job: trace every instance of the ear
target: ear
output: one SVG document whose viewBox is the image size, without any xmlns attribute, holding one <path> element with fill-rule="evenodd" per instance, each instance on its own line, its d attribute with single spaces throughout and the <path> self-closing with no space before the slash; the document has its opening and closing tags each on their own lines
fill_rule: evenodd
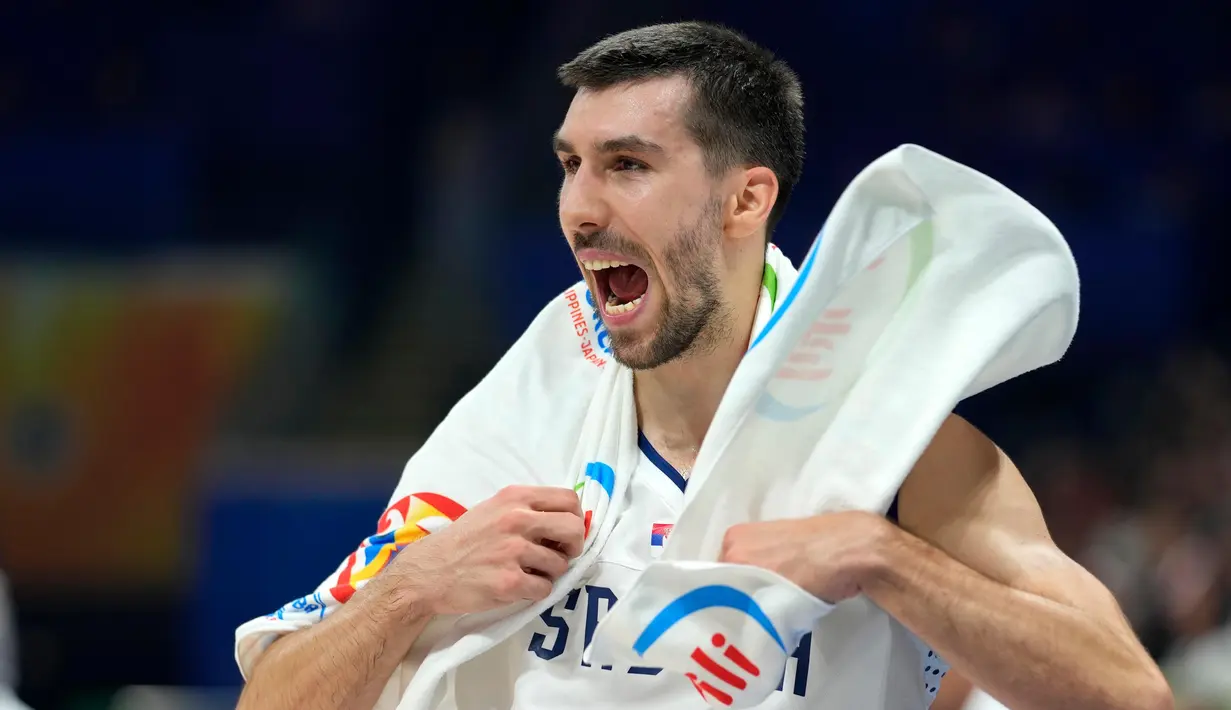
<svg viewBox="0 0 1231 710">
<path fill-rule="evenodd" d="M 762 235 L 771 210 L 777 199 L 779 186 L 776 175 L 768 168 L 761 165 L 741 170 L 732 201 L 733 205 L 728 214 L 728 227 L 730 235 L 734 238 L 743 238 Z"/>
</svg>

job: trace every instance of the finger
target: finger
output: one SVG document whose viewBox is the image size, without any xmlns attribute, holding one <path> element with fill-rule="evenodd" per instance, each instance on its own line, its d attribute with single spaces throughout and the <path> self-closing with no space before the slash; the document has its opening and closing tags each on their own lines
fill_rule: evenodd
<svg viewBox="0 0 1231 710">
<path fill-rule="evenodd" d="M 518 590 L 518 598 L 534 601 L 540 601 L 547 598 L 550 595 L 553 588 L 553 582 L 545 577 L 533 574 L 524 574 Z"/>
<path fill-rule="evenodd" d="M 581 514 L 580 500 L 576 492 L 568 488 L 556 487 L 535 487 L 527 491 L 529 496 L 527 504 L 532 510 L 547 512 L 570 513 L 580 518 Z"/>
<path fill-rule="evenodd" d="M 528 544 L 518 556 L 518 562 L 522 568 L 541 575 L 552 580 L 557 579 L 567 571 L 569 566 L 569 560 L 563 553 L 538 544 Z"/>
<path fill-rule="evenodd" d="M 536 512 L 528 519 L 524 534 L 527 539 L 540 544 L 551 544 L 570 559 L 581 554 L 585 531 L 584 523 L 581 518 L 571 513 L 555 512 Z"/>
</svg>

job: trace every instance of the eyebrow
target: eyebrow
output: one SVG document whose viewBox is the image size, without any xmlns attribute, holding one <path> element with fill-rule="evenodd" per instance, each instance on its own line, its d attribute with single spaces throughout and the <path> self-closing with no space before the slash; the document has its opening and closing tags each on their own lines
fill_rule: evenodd
<svg viewBox="0 0 1231 710">
<path fill-rule="evenodd" d="M 647 154 L 662 154 L 666 152 L 662 146 L 639 136 L 631 134 L 598 142 L 594 145 L 595 150 L 600 153 L 629 152 Z M 557 133 L 553 138 L 553 148 L 555 152 L 572 153 L 577 152 L 572 143 L 564 139 Z"/>
</svg>

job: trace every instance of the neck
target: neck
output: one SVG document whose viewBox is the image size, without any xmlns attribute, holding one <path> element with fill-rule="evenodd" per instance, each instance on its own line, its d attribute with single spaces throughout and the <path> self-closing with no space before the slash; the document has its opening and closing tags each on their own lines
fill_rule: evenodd
<svg viewBox="0 0 1231 710">
<path fill-rule="evenodd" d="M 752 295 L 740 294 L 736 302 L 746 304 L 730 314 L 730 337 L 707 345 L 672 362 L 652 370 L 639 371 L 633 376 L 639 427 L 657 447 L 679 452 L 695 452 L 700 446 L 712 422 L 722 398 L 749 345 L 760 287 L 760 273 L 752 286 Z"/>
</svg>

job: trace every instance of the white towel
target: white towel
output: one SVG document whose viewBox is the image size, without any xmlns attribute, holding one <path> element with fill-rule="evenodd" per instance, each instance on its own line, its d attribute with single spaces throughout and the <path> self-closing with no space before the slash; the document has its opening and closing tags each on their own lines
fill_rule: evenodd
<svg viewBox="0 0 1231 710">
<path fill-rule="evenodd" d="M 701 675 L 690 653 L 722 636 L 721 655 L 734 644 L 759 666 L 763 682 L 721 690 L 743 707 L 754 703 L 776 685 L 792 642 L 816 625 L 827 676 L 820 707 L 924 707 L 928 698 L 913 637 L 865 600 L 855 599 L 831 608 L 772 574 L 714 563 L 725 529 L 736 522 L 782 518 L 850 508 L 884 511 L 918 455 L 958 400 L 1059 358 L 1073 336 L 1077 317 L 1077 276 L 1071 256 L 1056 228 L 1029 204 L 989 178 L 916 146 L 901 146 L 866 168 L 844 192 L 798 275 L 772 247 L 751 349 L 732 380 L 693 470 L 683 512 L 660 563 L 656 563 L 601 624 L 588 653 L 636 658 L 647 628 L 668 603 L 700 587 L 721 587 L 753 597 L 765 615 L 719 606 L 686 616 L 641 652 L 669 671 L 691 673 L 714 689 L 723 679 Z M 602 355 L 602 329 L 583 282 L 549 305 L 482 383 L 462 400 L 408 465 L 380 528 L 317 592 L 237 629 L 237 658 L 244 673 L 273 636 L 319 621 L 387 563 L 400 548 L 445 524 L 507 484 L 569 485 L 579 490 L 588 527 L 586 547 L 546 601 L 433 622 L 391 682 L 377 707 L 439 708 L 448 673 L 504 640 L 553 603 L 585 575 L 618 517 L 624 489 L 638 459 L 631 373 Z"/>
</svg>

